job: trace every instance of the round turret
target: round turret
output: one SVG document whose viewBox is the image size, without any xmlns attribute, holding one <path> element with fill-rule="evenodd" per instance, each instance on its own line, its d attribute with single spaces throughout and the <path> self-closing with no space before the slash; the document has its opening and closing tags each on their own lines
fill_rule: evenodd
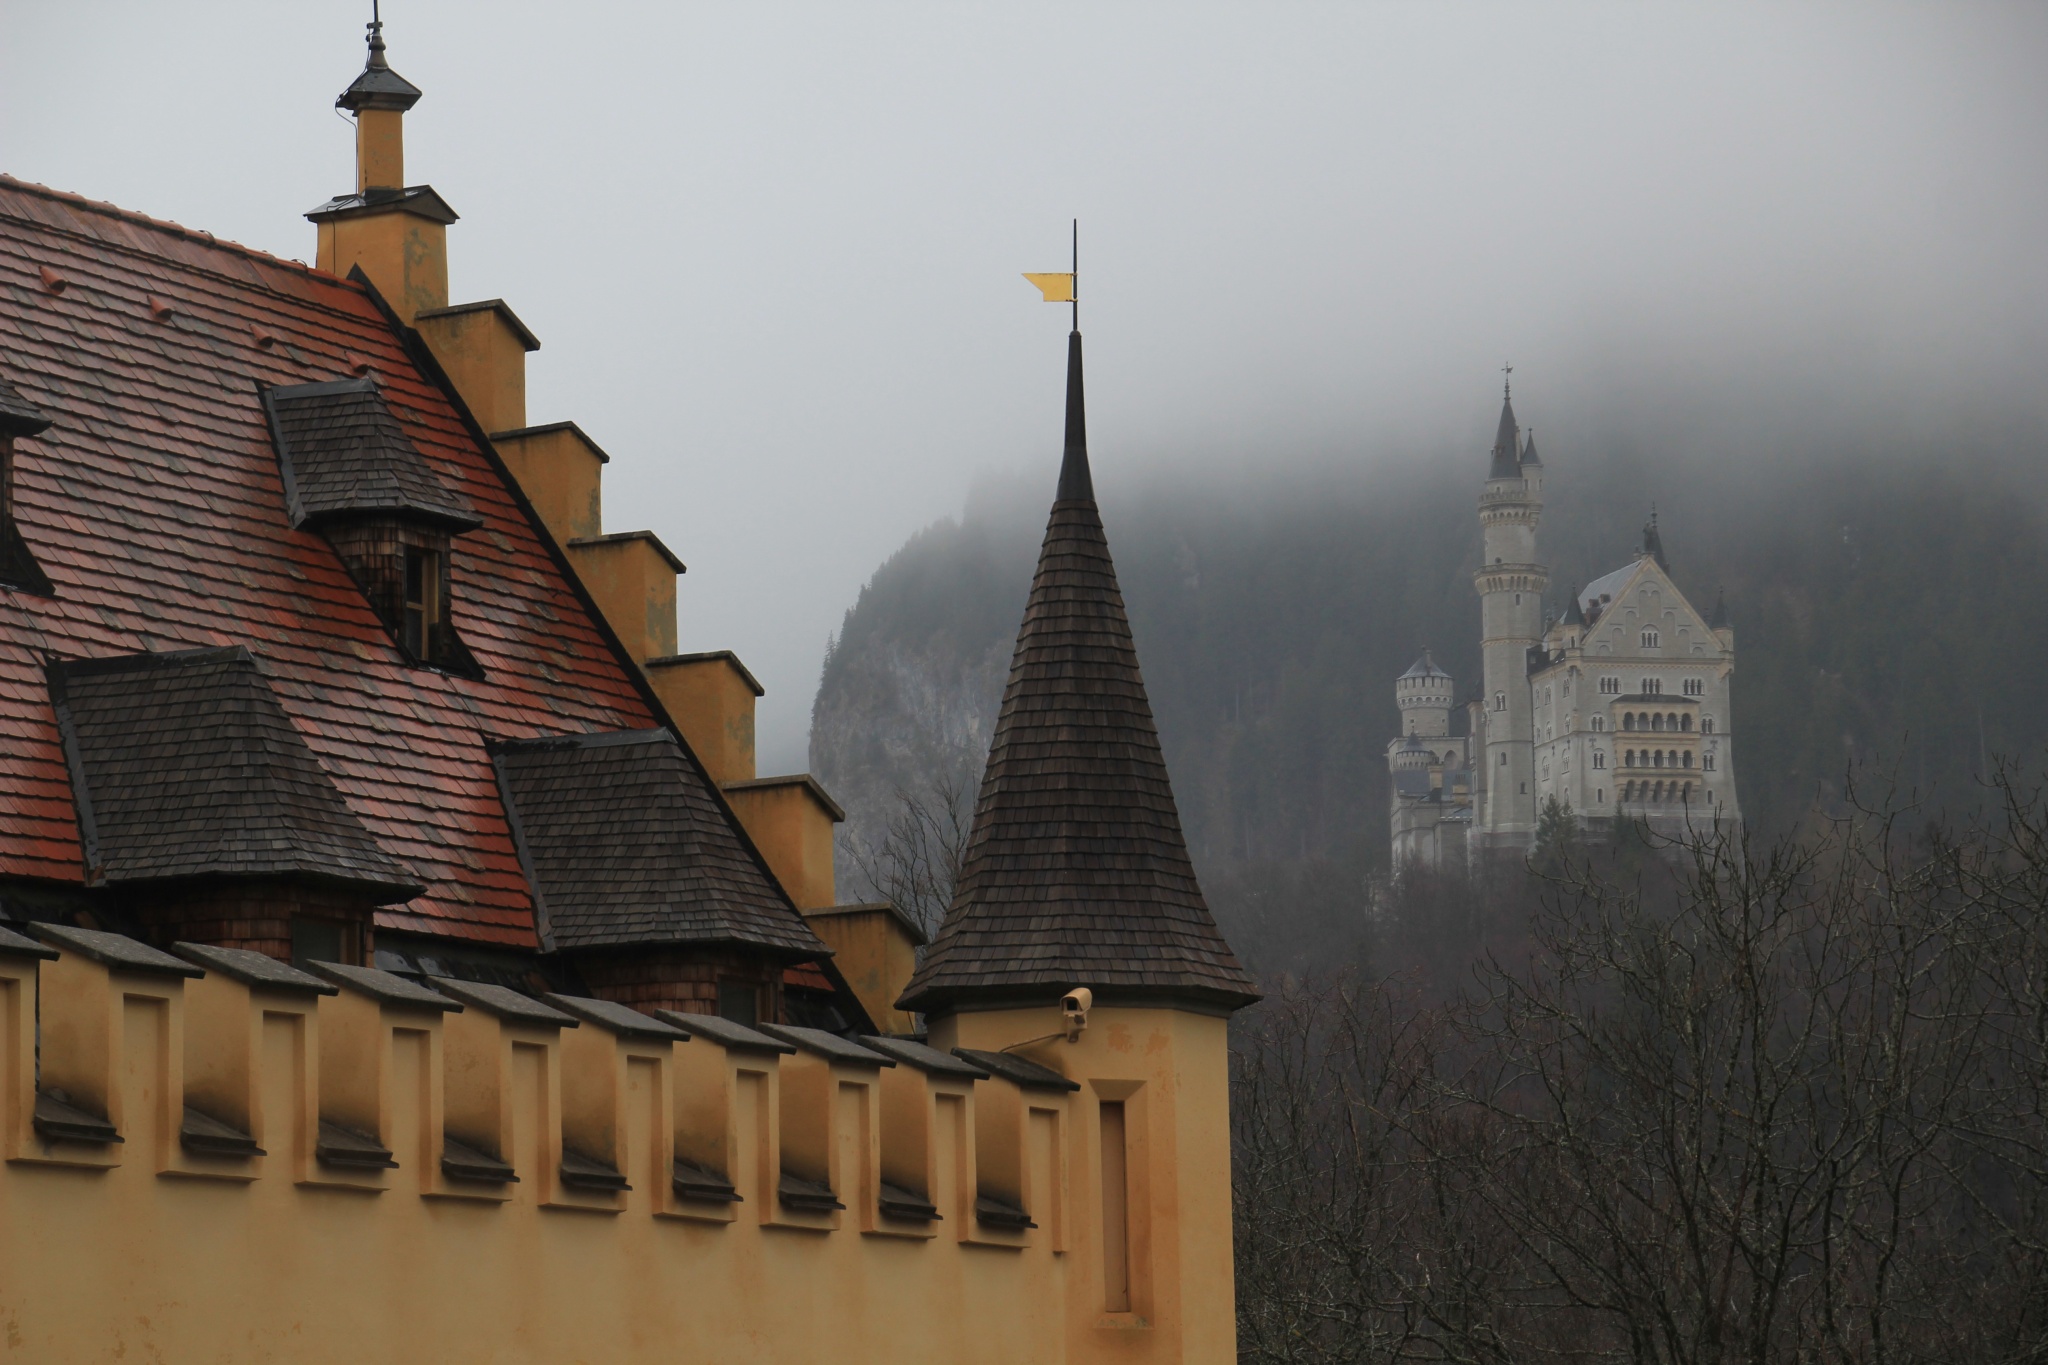
<svg viewBox="0 0 2048 1365">
<path fill-rule="evenodd" d="M 1449 734 L 1450 713 L 1454 704 L 1454 684 L 1451 676 L 1435 664 L 1426 650 L 1424 655 L 1396 681 L 1396 701 L 1402 716 L 1402 733 L 1411 736 L 1441 737 Z"/>
</svg>

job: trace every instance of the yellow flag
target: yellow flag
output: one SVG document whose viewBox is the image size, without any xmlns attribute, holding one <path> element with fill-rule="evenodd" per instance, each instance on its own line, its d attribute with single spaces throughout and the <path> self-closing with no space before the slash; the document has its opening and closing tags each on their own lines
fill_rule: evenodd
<svg viewBox="0 0 2048 1365">
<path fill-rule="evenodd" d="M 1024 277 L 1041 291 L 1045 301 L 1055 303 L 1075 301 L 1075 275 L 1071 273 L 1038 273 L 1024 272 Z"/>
</svg>

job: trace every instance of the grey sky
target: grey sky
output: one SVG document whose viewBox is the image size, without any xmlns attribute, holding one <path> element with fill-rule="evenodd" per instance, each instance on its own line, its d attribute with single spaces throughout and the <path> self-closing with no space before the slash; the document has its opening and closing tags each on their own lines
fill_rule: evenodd
<svg viewBox="0 0 2048 1365">
<path fill-rule="evenodd" d="M 1064 268 L 1067 218 L 1080 216 L 1093 447 L 1110 490 L 1119 468 L 1336 449 L 1431 458 L 1484 448 L 1503 359 L 1554 463 L 1593 405 L 1681 428 L 1690 414 L 1735 408 L 1908 419 L 1989 402 L 2040 412 L 2048 344 L 2048 6 L 1315 5 L 551 4 L 389 0 L 391 62 L 427 94 L 408 120 L 408 178 L 434 184 L 464 216 L 450 234 L 455 298 L 505 297 L 546 344 L 529 362 L 530 420 L 576 419 L 608 450 L 607 529 L 651 526 L 683 557 L 682 648 L 736 648 L 770 689 L 760 717 L 764 772 L 799 767 L 821 646 L 869 572 L 915 528 L 958 509 L 977 476 L 1055 473 L 1064 312 L 1038 303 L 1018 271 Z M 351 132 L 330 105 L 361 65 L 363 4 L 10 0 L 0 12 L 0 169 L 297 258 L 313 254 L 304 209 L 352 186 Z"/>
</svg>

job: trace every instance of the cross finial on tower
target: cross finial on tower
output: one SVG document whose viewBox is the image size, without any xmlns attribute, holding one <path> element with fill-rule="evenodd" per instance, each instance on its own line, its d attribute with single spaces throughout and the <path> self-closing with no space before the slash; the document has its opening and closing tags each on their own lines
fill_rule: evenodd
<svg viewBox="0 0 2048 1365">
<path fill-rule="evenodd" d="M 1504 376 L 1504 382 L 1503 387 L 1504 399 L 1511 397 L 1510 384 L 1510 377 L 1513 369 L 1511 364 L 1504 363 L 1501 368 Z"/>
</svg>

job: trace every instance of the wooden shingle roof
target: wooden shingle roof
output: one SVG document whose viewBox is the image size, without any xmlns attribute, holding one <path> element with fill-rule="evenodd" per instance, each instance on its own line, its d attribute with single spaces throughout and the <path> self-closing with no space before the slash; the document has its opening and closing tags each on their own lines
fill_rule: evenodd
<svg viewBox="0 0 2048 1365">
<path fill-rule="evenodd" d="M 543 946 L 564 951 L 628 945 L 734 943 L 804 958 L 825 958 L 830 952 L 740 841 L 702 769 L 666 728 L 645 731 L 541 738 L 494 745 L 500 779 L 521 852 L 538 895 Z"/>
<path fill-rule="evenodd" d="M 1211 917 L 1190 862 L 1092 485 L 1085 442 L 1079 334 L 1070 337 L 1067 443 L 1058 489 L 1021 628 L 952 908 L 898 1006 L 927 1013 L 1011 1003 L 1055 1003 L 1061 990 L 1086 985 L 1101 998 L 1235 1008 L 1259 996 Z"/>
<path fill-rule="evenodd" d="M 374 902 L 403 902 L 424 888 L 377 844 L 344 801 L 281 707 L 247 649 L 235 647 L 52 663 L 49 684 L 74 782 L 91 883 L 121 884 L 212 876 L 309 879 L 355 886 Z"/>
</svg>

